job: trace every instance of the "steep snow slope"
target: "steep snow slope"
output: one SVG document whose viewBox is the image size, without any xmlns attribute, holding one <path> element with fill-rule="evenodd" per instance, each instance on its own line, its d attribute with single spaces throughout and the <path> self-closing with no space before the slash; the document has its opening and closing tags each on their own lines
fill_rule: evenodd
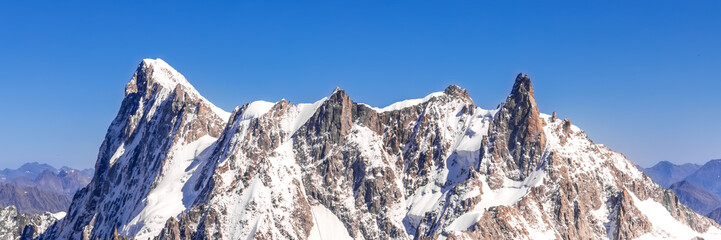
<svg viewBox="0 0 721 240">
<path fill-rule="evenodd" d="M 343 240 L 352 239 L 349 235 L 343 223 L 329 210 L 322 206 L 319 205 L 311 207 L 311 211 L 313 216 L 314 225 L 308 237 L 309 240 L 313 240 L 334 239 Z"/>
</svg>

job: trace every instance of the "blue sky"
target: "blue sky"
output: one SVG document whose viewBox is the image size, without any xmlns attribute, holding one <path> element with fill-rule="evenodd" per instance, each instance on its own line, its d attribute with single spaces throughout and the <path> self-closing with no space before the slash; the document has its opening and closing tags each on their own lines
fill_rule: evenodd
<svg viewBox="0 0 721 240">
<path fill-rule="evenodd" d="M 311 102 L 330 94 L 336 86 L 345 89 L 354 100 L 381 107 L 400 100 L 421 97 L 455 83 L 467 89 L 478 106 L 489 109 L 505 100 L 516 74 L 523 71 L 532 77 L 540 110 L 547 113 L 555 111 L 586 131 L 594 141 L 626 154 L 631 160 L 646 166 L 661 160 L 702 163 L 713 158 L 721 158 L 721 101 L 719 71 L 721 66 L 721 4 L 717 1 L 559 1 L 552 4 L 543 1 L 498 1 L 491 3 L 476 1 L 336 1 L 306 3 L 299 1 L 260 1 L 195 3 L 185 2 L 0 2 L 0 79 L 3 87 L 0 96 L 0 168 L 16 167 L 27 161 L 46 162 L 56 166 L 89 167 L 93 165 L 108 125 L 116 114 L 123 96 L 124 87 L 142 58 L 162 58 L 186 76 L 205 97 L 226 110 L 253 100 Z"/>
</svg>

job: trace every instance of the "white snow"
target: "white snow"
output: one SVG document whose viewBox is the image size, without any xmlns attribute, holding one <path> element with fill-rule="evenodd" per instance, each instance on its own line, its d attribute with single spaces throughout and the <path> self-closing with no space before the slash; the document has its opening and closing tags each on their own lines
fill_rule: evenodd
<svg viewBox="0 0 721 240">
<path fill-rule="evenodd" d="M 480 160 L 480 149 L 482 140 L 488 133 L 488 127 L 496 110 L 485 110 L 477 107 L 473 109 L 473 114 L 464 113 L 463 109 L 467 106 L 465 102 L 459 101 L 435 105 L 428 105 L 427 114 L 440 114 L 439 124 L 440 132 L 448 142 L 442 144 L 450 144 L 449 154 L 445 156 L 446 164 L 431 173 L 434 181 L 419 188 L 405 200 L 405 204 L 408 210 L 404 222 L 410 235 L 429 211 L 442 211 L 444 205 L 441 201 L 446 200 L 448 192 L 444 193 L 441 186 L 460 183 L 467 179 L 470 167 L 476 167 Z M 482 190 L 476 188 L 467 190 L 460 198 L 465 199 L 478 196 Z M 470 226 L 473 223 L 463 223 L 459 222 L 455 224 Z M 477 217 L 469 215 L 465 217 L 472 220 Z M 420 145 L 421 151 L 428 146 Z"/>
<path fill-rule="evenodd" d="M 143 69 L 153 68 L 150 78 L 155 82 L 171 91 L 175 89 L 177 85 L 181 85 L 191 93 L 199 97 L 206 103 L 208 104 L 212 111 L 222 119 L 227 121 L 232 113 L 227 112 L 216 106 L 199 94 L 197 90 L 187 81 L 185 77 L 163 60 L 159 58 L 155 59 L 144 59 L 142 62 Z"/>
<path fill-rule="evenodd" d="M 398 110 L 416 105 L 421 104 L 428 101 L 434 97 L 438 97 L 444 95 L 444 93 L 442 92 L 435 92 L 430 94 L 423 98 L 417 99 L 410 99 L 397 102 L 383 108 L 376 108 L 372 107 L 372 109 L 376 110 L 378 112 L 384 112 Z"/>
<path fill-rule="evenodd" d="M 453 192 L 447 189 L 468 179 L 468 169 L 480 165 L 481 143 L 497 110 L 472 109 L 473 114 L 466 113 L 468 103 L 457 99 L 445 98 L 444 92 L 434 92 L 423 98 L 400 101 L 383 108 L 369 107 L 378 112 L 394 111 L 429 102 L 432 98 L 443 97 L 443 101 L 433 101 L 424 109 L 426 116 L 438 117 L 436 134 L 441 141 L 440 145 L 449 147 L 442 157 L 446 162 L 427 174 L 427 183 L 408 196 L 401 196 L 397 204 L 390 204 L 386 211 L 393 224 L 402 222 L 407 230 L 417 226 L 429 211 L 442 212 L 446 199 L 467 199 L 481 195 L 481 201 L 459 217 L 439 222 L 439 231 L 450 232 L 467 230 L 478 222 L 488 208 L 501 205 L 510 206 L 519 202 L 532 188 L 542 183 L 545 176 L 545 169 L 536 170 L 521 182 L 506 178 L 500 188 L 491 191 L 485 177 L 479 178 L 480 186 L 474 185 L 455 198 L 448 198 Z M 259 118 L 269 112 L 276 103 L 264 101 L 250 102 L 230 128 L 223 132 L 232 139 L 227 141 L 236 144 L 219 158 L 222 165 L 231 154 L 235 154 L 234 166 L 220 175 L 221 183 L 215 186 L 218 193 L 208 204 L 225 212 L 220 218 L 224 230 L 219 234 L 228 239 L 252 239 L 256 231 L 273 233 L 280 237 L 279 230 L 293 229 L 287 219 L 291 218 L 295 194 L 304 191 L 302 177 L 303 172 L 296 159 L 292 136 L 313 116 L 328 98 L 313 102 L 293 105 L 281 119 L 279 128 L 270 131 L 283 131 L 286 137 L 280 146 L 253 166 L 259 169 L 257 174 L 250 179 L 240 178 L 238 174 L 247 171 L 249 159 L 244 159 L 244 153 L 238 152 L 235 147 L 253 143 L 246 135 L 251 119 Z M 137 213 L 122 229 L 123 233 L 137 234 L 139 240 L 157 235 L 168 218 L 177 216 L 188 208 L 199 193 L 187 187 L 195 182 L 203 165 L 198 163 L 208 159 L 216 139 L 205 135 L 196 141 L 170 149 L 168 157 L 164 160 L 161 175 L 157 178 Z M 572 135 L 562 142 L 556 131 L 563 121 L 550 122 L 550 115 L 542 114 L 547 124 L 543 129 L 548 139 L 546 152 L 553 150 L 565 159 L 571 159 L 579 164 L 571 174 L 592 173 L 601 178 L 604 186 L 613 186 L 615 177 L 601 164 L 606 161 L 627 173 L 636 180 L 643 176 L 625 157 L 589 140 L 579 127 L 571 126 Z M 650 199 L 642 201 L 632 194 L 634 203 L 652 222 L 654 230 L 640 238 L 645 239 L 667 238 L 686 239 L 697 236 L 714 239 L 721 238 L 721 230 L 714 228 L 702 234 L 673 218 L 663 205 Z M 405 160 L 403 155 L 393 155 L 384 150 L 383 137 L 364 126 L 354 125 L 346 140 L 353 150 L 359 150 L 361 155 L 369 163 L 367 168 L 390 167 L 396 173 L 402 172 L 391 160 Z M 145 59 L 142 64 L 146 69 L 153 68 L 150 79 L 164 88 L 158 95 L 159 99 L 167 98 L 170 92 L 181 85 L 207 103 L 215 114 L 227 121 L 231 115 L 203 98 L 185 78 L 161 59 Z M 310 206 L 314 224 L 308 239 L 352 239 L 339 217 L 320 203 Z M 555 230 L 539 220 L 544 206 L 523 209 L 532 217 L 511 219 L 511 225 L 522 226 L 535 238 L 553 238 Z M 119 145 L 110 159 L 111 165 L 117 161 L 122 162 L 133 155 L 127 152 L 136 149 L 137 142 L 145 132 L 140 132 L 133 143 Z M 349 192 L 345 199 L 340 199 L 340 209 L 352 209 L 356 208 L 353 193 Z M 604 206 L 589 213 L 601 222 L 607 220 L 609 213 Z M 161 101 L 155 101 L 144 120 L 149 121 Z M 402 189 L 405 178 L 399 174 L 393 183 Z M 425 142 L 420 142 L 419 152 L 434 147 Z M 65 211 L 52 214 L 59 219 L 65 217 Z M 140 102 L 138 112 L 143 114 L 144 103 Z M 374 222 L 367 219 L 353 219 L 366 223 Z M 141 120 L 130 118 L 130 124 Z M 367 174 L 367 178 L 382 177 Z M 343 186 L 342 178 L 336 190 Z M 119 218 L 126 222 L 131 217 Z"/>
<path fill-rule="evenodd" d="M 406 215 L 409 222 L 407 222 L 413 226 L 417 226 L 427 212 L 432 211 L 439 201 L 443 195 L 441 191 L 440 187 L 432 183 L 431 183 L 417 189 L 415 193 L 406 200 L 406 205 L 410 207 Z"/>
<path fill-rule="evenodd" d="M 605 186 L 614 186 L 616 177 L 608 168 L 603 166 L 604 162 L 608 162 L 626 174 L 632 179 L 642 181 L 642 173 L 620 153 L 614 152 L 602 144 L 596 144 L 589 140 L 586 134 L 575 125 L 571 125 L 571 134 L 562 145 L 555 130 L 563 124 L 563 120 L 550 121 L 551 115 L 541 114 L 547 124 L 544 128 L 547 138 L 547 148 L 555 150 L 561 158 L 573 159 L 578 166 L 574 166 L 574 174 L 586 173 L 590 175 L 597 175 Z M 712 227 L 705 233 L 697 233 L 687 225 L 675 219 L 662 204 L 651 199 L 641 201 L 632 192 L 628 191 L 632 197 L 634 204 L 643 214 L 647 216 L 653 227 L 652 231 L 637 239 L 689 239 L 698 236 L 708 239 L 721 239 L 721 232 L 718 228 Z M 603 206 L 590 212 L 592 216 L 601 222 L 606 222 L 610 211 Z"/>
<path fill-rule="evenodd" d="M 227 122 L 230 117 L 231 113 L 224 110 L 220 108 L 209 102 L 208 102 L 213 112 L 226 122 Z"/>
<path fill-rule="evenodd" d="M 197 168 L 189 168 L 193 162 L 197 160 L 202 152 L 216 141 L 216 139 L 207 135 L 197 140 L 186 145 L 179 146 L 169 152 L 173 154 L 167 158 L 163 169 L 162 176 L 157 180 L 155 188 L 152 189 L 144 200 L 146 205 L 140 213 L 126 225 L 125 229 L 132 229 L 135 225 L 142 226 L 136 235 L 138 239 L 143 239 L 157 235 L 164 225 L 168 218 L 176 216 L 187 208 L 184 204 L 185 198 L 194 198 L 196 197 L 182 191 L 185 183 L 192 175 Z"/>
<path fill-rule="evenodd" d="M 65 217 L 67 213 L 63 211 L 59 211 L 61 212 L 53 213 L 51 214 L 52 216 L 58 220 L 59 220 Z"/>
<path fill-rule="evenodd" d="M 488 129 L 492 120 L 492 116 L 495 114 L 496 110 L 485 110 L 477 107 L 475 109 L 475 113 L 471 120 L 469 125 L 466 130 L 465 134 L 461 135 L 461 139 L 458 141 L 458 145 L 455 147 L 456 151 L 467 151 L 471 152 L 480 150 L 481 145 L 483 136 L 486 136 L 488 132 Z"/>
<path fill-rule="evenodd" d="M 313 216 L 314 224 L 311 230 L 308 240 L 340 240 L 353 239 L 349 234 L 343 223 L 338 218 L 333 212 L 328 209 L 324 206 L 319 204 L 317 205 L 311 206 L 311 212 Z"/>
<path fill-rule="evenodd" d="M 177 71 L 163 60 L 159 58 L 155 59 L 143 59 L 142 64 L 143 64 L 143 68 L 148 69 L 153 68 L 151 78 L 157 83 L 167 88 L 172 90 L 179 84 L 189 89 L 195 90 L 195 88 L 186 80 L 184 76 Z"/>
<path fill-rule="evenodd" d="M 483 181 L 483 185 L 481 200 L 474 208 L 474 209 L 460 216 L 451 223 L 446 229 L 446 231 L 464 231 L 470 228 L 481 219 L 486 209 L 496 206 L 510 206 L 516 203 L 529 192 L 530 188 L 538 185 L 543 182 L 543 179 L 545 175 L 545 170 L 541 169 L 533 172 L 522 182 L 516 181 L 506 178 L 502 187 L 495 190 L 491 190 L 487 183 Z"/>
<path fill-rule="evenodd" d="M 606 222 L 610 213 L 609 213 L 608 209 L 604 204 L 597 209 L 593 210 L 590 211 L 592 216 L 594 216 L 594 218 L 602 222 Z"/>
<path fill-rule="evenodd" d="M 447 161 L 444 181 L 461 182 L 467 178 L 469 171 L 471 167 L 477 168 L 479 164 L 481 147 L 483 137 L 488 135 L 488 129 L 493 118 L 494 110 L 486 110 L 476 107 L 473 112 L 473 115 L 467 114 L 462 114 L 464 104 L 460 104 L 455 107 L 455 113 L 450 115 L 446 120 L 446 129 L 451 130 L 441 132 L 449 139 L 453 139 L 451 150 L 452 154 L 446 157 Z"/>
<path fill-rule="evenodd" d="M 486 209 L 493 206 L 505 205 L 509 206 L 514 204 L 527 194 L 531 187 L 537 186 L 542 182 L 545 175 L 545 170 L 539 169 L 529 174 L 524 181 L 521 182 L 512 180 L 507 178 L 504 181 L 503 187 L 492 191 L 484 181 L 484 186 L 482 199 L 476 207 L 477 208 Z"/>
<path fill-rule="evenodd" d="M 241 119 L 242 120 L 250 119 L 259 117 L 268 112 L 275 104 L 275 103 L 264 101 L 256 101 L 249 103 L 246 109 L 242 112 Z"/>
<path fill-rule="evenodd" d="M 223 239 L 253 239 L 255 232 L 261 231 L 265 233 L 269 232 L 273 235 L 278 236 L 282 235 L 278 229 L 293 229 L 290 222 L 278 220 L 292 218 L 292 211 L 294 202 L 297 193 L 304 190 L 294 183 L 300 182 L 300 169 L 296 163 L 293 148 L 293 141 L 289 140 L 280 145 L 265 161 L 257 163 L 256 167 L 263 169 L 247 182 L 242 182 L 232 185 L 217 186 L 223 193 L 213 199 L 210 204 L 229 214 L 220 216 L 223 228 L 221 234 Z M 245 171 L 239 166 L 247 162 L 242 155 L 236 155 L 237 159 L 235 173 Z M 292 232 L 289 238 L 301 238 Z M 244 144 L 242 141 L 236 144 Z"/>
<path fill-rule="evenodd" d="M 653 226 L 652 232 L 645 234 L 636 239 L 691 239 L 698 236 L 707 239 L 721 239 L 721 232 L 718 228 L 710 227 L 708 231 L 704 233 L 698 233 L 683 223 L 680 222 L 671 215 L 662 204 L 654 201 L 650 198 L 642 201 L 635 196 L 631 191 L 628 191 L 632 197 L 635 206 L 646 216 Z"/>
<path fill-rule="evenodd" d="M 124 154 L 125 150 L 125 143 L 123 142 L 116 150 L 109 162 L 109 163 L 111 166 Z"/>
<path fill-rule="evenodd" d="M 284 119 L 283 122 L 284 130 L 291 135 L 292 135 L 306 123 L 313 115 L 317 110 L 329 97 L 325 97 L 313 103 L 305 103 L 297 104 L 295 110 L 292 115 Z"/>
<path fill-rule="evenodd" d="M 360 150 L 363 158 L 367 159 L 369 164 L 367 167 L 374 168 L 379 167 L 383 167 L 392 165 L 386 161 L 383 150 L 385 146 L 382 146 L 382 139 L 370 129 L 366 127 L 358 125 L 353 125 L 351 132 L 347 138 L 348 141 L 354 144 L 355 149 Z"/>
<path fill-rule="evenodd" d="M 255 176 L 251 181 L 247 189 L 244 189 L 240 197 L 232 209 L 236 210 L 229 213 L 228 219 L 232 219 L 237 221 L 230 221 L 232 222 L 228 233 L 224 233 L 224 235 L 229 236 L 229 239 L 240 239 L 245 236 L 248 239 L 253 239 L 258 226 L 263 217 L 264 213 L 258 213 L 254 216 L 248 214 L 245 210 L 252 201 L 262 206 L 269 206 L 270 189 L 264 186 L 258 176 Z M 246 233 L 241 230 L 246 227 L 236 223 L 242 220 L 249 220 L 250 225 L 254 226 L 250 233 Z"/>
</svg>

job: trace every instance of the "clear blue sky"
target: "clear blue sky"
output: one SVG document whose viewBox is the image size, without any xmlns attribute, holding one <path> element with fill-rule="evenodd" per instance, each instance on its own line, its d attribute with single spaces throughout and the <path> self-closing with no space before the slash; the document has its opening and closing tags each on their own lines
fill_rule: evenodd
<svg viewBox="0 0 721 240">
<path fill-rule="evenodd" d="M 399 100 L 422 97 L 431 92 L 443 90 L 448 84 L 458 84 L 469 91 L 476 104 L 484 108 L 495 108 L 509 92 L 516 74 L 522 72 L 530 75 L 536 89 L 536 96 L 541 112 L 557 112 L 585 130 L 595 142 L 605 144 L 645 166 L 661 160 L 701 163 L 713 158 L 721 158 L 721 101 L 719 72 L 721 64 L 721 4 L 717 1 L 567 1 L 548 4 L 543 1 L 496 1 L 492 4 L 475 1 L 335 1 L 308 3 L 297 1 L 245 1 L 238 3 L 213 2 L 209 4 L 152 1 L 144 2 L 76 2 L 3 1 L 0 5 L 0 153 L 0 168 L 16 167 L 27 161 L 46 162 L 56 166 L 89 167 L 93 165 L 108 125 L 116 114 L 123 96 L 124 87 L 142 58 L 162 58 L 186 76 L 205 97 L 226 110 L 253 100 L 311 102 L 330 94 L 336 86 L 344 88 L 355 101 L 382 107 Z"/>
</svg>

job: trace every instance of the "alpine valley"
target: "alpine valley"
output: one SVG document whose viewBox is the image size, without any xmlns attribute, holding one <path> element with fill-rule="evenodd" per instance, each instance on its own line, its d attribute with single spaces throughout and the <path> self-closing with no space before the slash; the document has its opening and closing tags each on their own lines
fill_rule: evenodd
<svg viewBox="0 0 721 240">
<path fill-rule="evenodd" d="M 539 112 L 530 78 L 522 73 L 518 75 L 505 102 L 490 111 L 477 107 L 464 89 L 454 85 L 420 99 L 407 100 L 378 108 L 355 102 L 341 88 L 313 103 L 270 102 L 258 101 L 245 104 L 228 113 L 209 102 L 179 73 L 159 58 L 142 61 L 125 89 L 125 97 L 100 149 L 93 177 L 89 184 L 75 194 L 65 217 L 49 225 L 30 229 L 24 238 L 49 239 L 476 239 L 721 239 L 721 226 L 686 207 L 673 192 L 656 184 L 623 155 L 590 140 L 586 133 L 565 119 Z"/>
</svg>

